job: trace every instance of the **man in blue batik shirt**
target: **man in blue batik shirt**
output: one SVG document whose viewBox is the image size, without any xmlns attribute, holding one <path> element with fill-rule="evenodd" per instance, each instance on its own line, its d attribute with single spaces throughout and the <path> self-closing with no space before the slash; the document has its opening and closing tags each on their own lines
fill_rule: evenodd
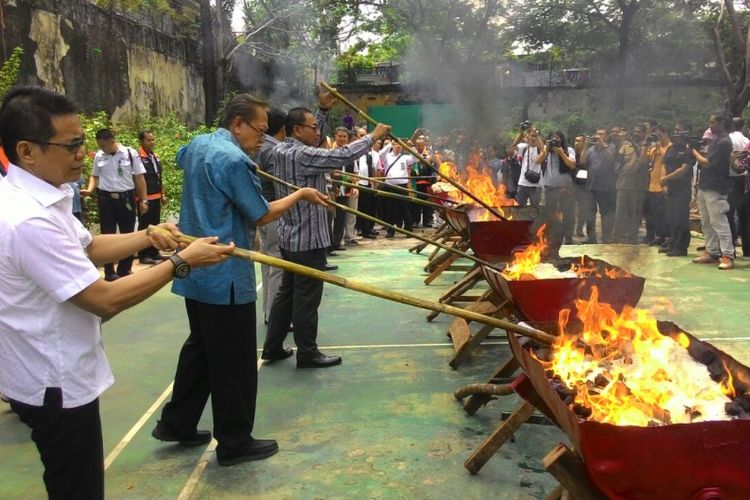
<svg viewBox="0 0 750 500">
<path fill-rule="evenodd" d="M 209 443 L 211 432 L 196 430 L 209 395 L 211 395 L 217 459 L 221 466 L 269 457 L 279 451 L 275 440 L 257 440 L 252 437 L 257 392 L 255 286 L 253 262 L 237 259 L 230 259 L 214 267 L 210 274 L 196 268 L 174 283 L 172 291 L 184 297 L 191 332 L 180 353 L 171 401 L 165 405 L 161 417 L 152 435 L 161 441 L 176 441 L 188 446 Z M 312 188 L 305 188 L 269 203 L 263 197 L 255 165 L 247 155 L 257 152 L 268 126 L 266 105 L 244 93 L 232 98 L 225 109 L 219 130 L 199 136 L 177 153 L 177 165 L 184 170 L 182 203 L 179 222 L 181 230 L 187 234 L 216 236 L 223 242 L 233 241 L 238 247 L 250 248 L 255 228 L 276 219 L 298 202 L 325 205 L 326 197 Z"/>
</svg>

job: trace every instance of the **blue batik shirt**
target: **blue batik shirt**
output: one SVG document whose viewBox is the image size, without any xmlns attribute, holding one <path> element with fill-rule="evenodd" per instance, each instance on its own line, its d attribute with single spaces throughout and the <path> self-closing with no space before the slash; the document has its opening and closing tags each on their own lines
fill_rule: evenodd
<svg viewBox="0 0 750 500">
<path fill-rule="evenodd" d="M 177 152 L 177 166 L 184 170 L 183 190 L 179 226 L 183 233 L 196 236 L 218 236 L 220 242 L 227 243 L 233 240 L 238 247 L 250 248 L 255 232 L 255 222 L 269 211 L 268 204 L 261 194 L 261 184 L 256 172 L 256 166 L 227 129 L 219 128 L 215 133 L 200 135 Z M 187 278 L 177 279 L 173 282 L 172 293 L 205 303 L 221 305 L 244 304 L 256 301 L 256 291 L 254 267 L 252 262 L 235 258 L 231 258 L 213 266 L 193 269 Z"/>
</svg>

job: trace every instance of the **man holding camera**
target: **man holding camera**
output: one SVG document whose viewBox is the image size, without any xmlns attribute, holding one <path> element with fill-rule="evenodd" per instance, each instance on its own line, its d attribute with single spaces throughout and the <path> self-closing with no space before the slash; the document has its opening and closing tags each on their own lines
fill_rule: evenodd
<svg viewBox="0 0 750 500">
<path fill-rule="evenodd" d="M 613 232 L 616 203 L 616 192 L 615 188 L 617 176 L 615 172 L 614 161 L 614 148 L 608 144 L 608 134 L 606 129 L 601 128 L 596 131 L 596 137 L 592 140 L 593 144 L 583 150 L 581 161 L 586 166 L 588 173 L 586 188 L 593 196 L 594 204 L 593 208 L 594 218 L 598 208 L 601 219 L 601 228 L 602 242 L 607 243 L 611 241 Z M 591 243 L 595 242 L 595 234 L 588 234 Z"/>
<path fill-rule="evenodd" d="M 516 200 L 521 207 L 528 205 L 538 205 L 540 200 L 541 194 L 539 187 L 539 182 L 541 178 L 541 161 L 538 157 L 544 149 L 545 145 L 537 128 L 532 127 L 530 121 L 526 121 L 520 124 L 520 130 L 513 143 L 512 147 L 518 146 L 522 156 L 521 165 L 521 169 L 516 196 Z M 521 143 L 525 134 L 527 143 Z"/>
<path fill-rule="evenodd" d="M 643 204 L 648 181 L 648 161 L 645 147 L 641 148 L 640 142 L 643 138 L 643 130 L 639 128 L 633 133 L 635 140 L 631 141 L 627 131 L 621 130 L 620 135 L 614 139 L 618 144 L 618 156 L 619 160 L 616 166 L 617 177 L 616 186 L 617 197 L 616 202 L 614 235 L 616 242 L 634 244 L 638 243 L 638 231 L 640 226 Z"/>
<path fill-rule="evenodd" d="M 696 149 L 692 148 L 692 154 L 698 162 L 700 175 L 699 180 L 698 202 L 701 216 L 702 231 L 705 236 L 705 250 L 702 255 L 693 259 L 694 264 L 718 264 L 720 270 L 732 270 L 734 266 L 735 249 L 727 216 L 729 209 L 728 197 L 733 185 L 730 175 L 730 159 L 732 151 L 732 143 L 728 134 L 732 127 L 732 118 L 727 112 L 717 112 L 710 115 L 709 124 L 713 138 L 706 156 Z"/>
</svg>

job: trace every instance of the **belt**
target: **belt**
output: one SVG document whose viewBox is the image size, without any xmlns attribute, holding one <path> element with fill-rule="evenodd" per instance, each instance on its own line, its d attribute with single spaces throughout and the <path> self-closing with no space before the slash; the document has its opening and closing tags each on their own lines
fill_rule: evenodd
<svg viewBox="0 0 750 500">
<path fill-rule="evenodd" d="M 126 198 L 134 195 L 134 190 L 131 190 L 123 192 L 112 192 L 100 190 L 99 193 L 103 195 L 111 198 L 114 199 Z"/>
</svg>

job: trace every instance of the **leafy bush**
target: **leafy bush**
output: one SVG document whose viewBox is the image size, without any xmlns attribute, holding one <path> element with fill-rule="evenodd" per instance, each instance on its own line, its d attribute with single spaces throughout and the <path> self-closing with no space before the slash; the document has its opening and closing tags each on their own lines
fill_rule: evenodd
<svg viewBox="0 0 750 500">
<path fill-rule="evenodd" d="M 194 137 L 210 131 L 207 127 L 201 126 L 195 129 L 190 129 L 182 122 L 174 116 L 153 117 L 140 120 L 136 123 L 112 125 L 111 121 L 105 112 L 99 112 L 91 115 L 81 116 L 82 124 L 86 134 L 86 145 L 89 159 L 86 164 L 84 177 L 88 180 L 91 174 L 93 157 L 98 148 L 95 139 L 95 132 L 102 128 L 110 128 L 114 131 L 118 142 L 137 150 L 139 146 L 138 136 L 139 130 L 151 130 L 155 138 L 155 151 L 161 160 L 163 171 L 163 190 L 169 201 L 162 211 L 162 219 L 178 213 L 181 200 L 183 175 L 182 170 L 177 169 L 175 159 L 177 151 Z M 98 223 L 99 219 L 98 210 L 95 200 L 89 198 L 88 203 L 89 214 L 88 219 L 89 223 Z"/>
<path fill-rule="evenodd" d="M 4 95 L 9 89 L 15 85 L 20 69 L 23 53 L 22 47 L 15 47 L 11 55 L 0 68 L 0 97 Z"/>
</svg>

